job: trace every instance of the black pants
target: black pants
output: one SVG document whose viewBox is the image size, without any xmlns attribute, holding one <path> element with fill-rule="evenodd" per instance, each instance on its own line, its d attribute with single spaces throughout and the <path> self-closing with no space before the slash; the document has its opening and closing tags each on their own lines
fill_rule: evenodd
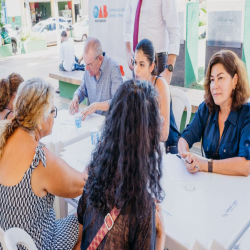
<svg viewBox="0 0 250 250">
<path fill-rule="evenodd" d="M 167 61 L 168 57 L 166 53 L 157 53 L 158 63 L 158 75 L 159 75 L 165 70 L 167 63 Z M 173 154 L 177 154 L 178 152 L 178 145 L 173 145 L 169 146 L 165 145 L 166 153 L 166 154 L 170 153 Z"/>
<path fill-rule="evenodd" d="M 157 62 L 158 66 L 158 74 L 156 75 L 160 75 L 165 69 L 167 64 L 167 59 L 168 57 L 166 52 L 161 52 L 163 53 L 157 53 L 158 63 Z"/>
</svg>

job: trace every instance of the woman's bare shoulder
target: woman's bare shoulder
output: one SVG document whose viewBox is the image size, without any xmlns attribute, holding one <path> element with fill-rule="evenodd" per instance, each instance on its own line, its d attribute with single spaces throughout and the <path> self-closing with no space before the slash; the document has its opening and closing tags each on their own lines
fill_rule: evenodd
<svg viewBox="0 0 250 250">
<path fill-rule="evenodd" d="M 166 81 L 163 77 L 158 77 L 156 81 L 156 85 L 159 86 L 167 86 L 168 88 L 168 85 Z"/>
</svg>

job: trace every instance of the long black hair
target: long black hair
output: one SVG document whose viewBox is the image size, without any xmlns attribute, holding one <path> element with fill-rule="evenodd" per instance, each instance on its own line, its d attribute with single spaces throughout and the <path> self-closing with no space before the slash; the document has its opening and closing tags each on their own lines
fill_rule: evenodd
<svg viewBox="0 0 250 250">
<path fill-rule="evenodd" d="M 96 208 L 104 215 L 115 207 L 119 209 L 131 210 L 139 218 L 149 213 L 152 205 L 152 198 L 162 202 L 163 196 L 163 192 L 160 184 L 160 180 L 162 176 L 162 155 L 159 144 L 161 131 L 160 126 L 160 120 L 159 107 L 156 93 L 152 85 L 146 82 L 136 82 L 129 80 L 120 86 L 112 100 L 110 106 L 105 122 L 102 134 L 98 145 L 94 151 L 88 169 L 89 178 L 85 186 L 85 193 L 90 205 Z"/>
<path fill-rule="evenodd" d="M 138 51 L 140 51 L 140 49 L 147 58 L 150 64 L 155 63 L 155 66 L 152 72 L 150 73 L 153 75 L 158 75 L 158 58 L 156 53 L 155 50 L 153 43 L 150 40 L 146 39 L 142 39 L 137 45 L 135 50 Z"/>
</svg>

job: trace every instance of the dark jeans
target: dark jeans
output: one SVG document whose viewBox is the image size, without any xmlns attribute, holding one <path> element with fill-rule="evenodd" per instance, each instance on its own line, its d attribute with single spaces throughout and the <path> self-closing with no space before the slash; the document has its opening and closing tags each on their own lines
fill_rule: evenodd
<svg viewBox="0 0 250 250">
<path fill-rule="evenodd" d="M 158 66 L 158 74 L 156 75 L 160 75 L 165 69 L 167 64 L 167 57 L 168 59 L 167 53 L 163 52 L 164 53 L 157 53 L 158 63 L 157 62 Z"/>
<path fill-rule="evenodd" d="M 178 144 L 179 132 L 177 128 L 175 120 L 172 109 L 172 101 L 171 99 L 170 108 L 170 128 L 169 132 L 170 134 L 168 139 L 165 144 L 166 152 L 166 154 L 170 153 L 173 154 L 177 154 L 178 152 Z M 168 58 L 167 53 L 159 53 L 157 54 L 158 60 L 158 75 L 160 75 L 165 69 L 167 64 L 167 60 Z"/>
<path fill-rule="evenodd" d="M 66 71 L 63 66 L 63 63 L 60 63 L 59 66 L 59 70 L 62 71 Z M 79 60 L 79 59 L 75 56 L 75 60 L 77 64 Z"/>
</svg>

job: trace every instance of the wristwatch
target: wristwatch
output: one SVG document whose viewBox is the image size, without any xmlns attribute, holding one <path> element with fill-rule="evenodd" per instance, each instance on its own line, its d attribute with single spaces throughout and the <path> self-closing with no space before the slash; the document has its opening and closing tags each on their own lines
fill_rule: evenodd
<svg viewBox="0 0 250 250">
<path fill-rule="evenodd" d="M 173 72 L 173 65 L 171 64 L 167 65 L 166 64 L 166 68 L 171 72 Z"/>
<path fill-rule="evenodd" d="M 211 172 L 212 174 L 213 170 L 213 159 L 208 159 L 208 172 Z"/>
</svg>

